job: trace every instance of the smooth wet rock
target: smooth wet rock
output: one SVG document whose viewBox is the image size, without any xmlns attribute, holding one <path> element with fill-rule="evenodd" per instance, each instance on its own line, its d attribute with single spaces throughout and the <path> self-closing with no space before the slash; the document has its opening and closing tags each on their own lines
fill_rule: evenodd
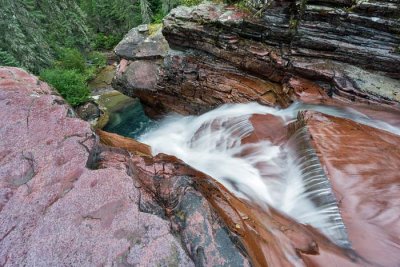
<svg viewBox="0 0 400 267">
<path fill-rule="evenodd" d="M 97 130 L 96 133 L 99 137 L 101 142 L 102 143 L 109 146 L 116 147 L 123 149 L 125 149 L 130 152 L 133 153 L 145 156 L 151 156 L 151 149 L 149 146 L 139 142 L 133 139 L 121 136 L 117 134 L 109 133 L 101 130 Z"/>
<path fill-rule="evenodd" d="M 365 126 L 349 120 L 307 111 L 300 117 L 300 121 L 307 130 L 311 138 L 311 142 L 319 158 L 332 185 L 349 237 L 352 247 L 358 255 L 374 266 L 397 266 L 400 262 L 399 246 L 400 242 L 400 205 L 399 201 L 400 177 L 398 170 L 400 163 L 400 152 L 398 148 L 400 141 L 400 136 L 385 131 Z"/>
</svg>

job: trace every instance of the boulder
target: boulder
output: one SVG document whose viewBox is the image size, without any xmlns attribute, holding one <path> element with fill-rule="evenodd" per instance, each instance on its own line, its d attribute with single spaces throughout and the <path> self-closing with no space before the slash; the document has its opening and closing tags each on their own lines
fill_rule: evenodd
<svg viewBox="0 0 400 267">
<path fill-rule="evenodd" d="M 151 33 L 148 25 L 141 25 L 135 28 L 134 28 L 128 32 L 119 44 L 115 47 L 114 51 L 117 56 L 127 59 L 131 60 L 140 59 L 148 59 L 161 58 L 165 56 L 168 50 L 168 44 L 161 34 L 161 27 L 158 29 L 153 29 L 156 31 Z"/>
<path fill-rule="evenodd" d="M 86 121 L 88 121 L 95 120 L 99 118 L 101 114 L 101 111 L 99 107 L 95 102 L 89 101 L 77 107 L 75 111 L 80 118 Z"/>
</svg>

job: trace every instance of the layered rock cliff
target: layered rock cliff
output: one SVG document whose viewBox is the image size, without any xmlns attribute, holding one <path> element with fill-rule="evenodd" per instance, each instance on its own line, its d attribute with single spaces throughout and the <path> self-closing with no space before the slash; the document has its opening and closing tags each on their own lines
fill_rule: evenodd
<svg viewBox="0 0 400 267">
<path fill-rule="evenodd" d="M 166 40 L 158 33 L 149 34 L 145 27 L 132 30 L 116 48 L 116 53 L 123 59 L 114 81 L 114 87 L 126 94 L 138 96 L 147 107 L 149 114 L 172 112 L 197 114 L 223 103 L 254 101 L 269 105 L 287 106 L 292 100 L 293 93 L 287 85 L 288 79 L 299 77 L 313 81 L 331 96 L 339 96 L 362 102 L 378 101 L 398 106 L 400 77 L 399 28 L 400 4 L 395 1 L 362 1 L 355 3 L 351 1 L 303 1 L 299 3 L 292 1 L 270 1 L 256 14 L 229 6 L 207 3 L 194 7 L 177 7 L 164 20 L 162 32 Z"/>
</svg>

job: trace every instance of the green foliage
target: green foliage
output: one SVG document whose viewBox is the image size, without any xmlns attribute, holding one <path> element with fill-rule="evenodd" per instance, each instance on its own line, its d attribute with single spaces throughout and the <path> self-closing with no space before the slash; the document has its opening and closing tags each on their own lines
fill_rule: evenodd
<svg viewBox="0 0 400 267">
<path fill-rule="evenodd" d="M 80 8 L 76 0 L 36 0 L 37 4 L 37 9 L 42 12 L 45 16 L 42 23 L 46 31 L 46 34 L 49 45 L 54 49 L 61 47 L 73 47 L 81 49 L 85 49 L 90 47 L 90 41 L 92 37 L 92 33 L 87 24 L 87 16 Z"/>
<path fill-rule="evenodd" d="M 21 63 L 21 66 L 32 71 L 36 72 L 45 66 L 49 65 L 53 58 L 52 54 L 46 39 L 46 32 L 42 25 L 43 14 L 38 10 L 36 8 L 35 1 L 21 0 L 2 0 L 0 10 L 0 49 L 7 52 L 17 62 Z"/>
<path fill-rule="evenodd" d="M 0 7 L 0 49 L 7 52 L 23 67 L 35 73 L 39 73 L 41 69 L 50 66 L 55 57 L 55 49 L 62 46 L 71 47 L 79 47 L 84 48 L 88 47 L 90 38 L 90 32 L 85 23 L 85 16 L 79 8 L 75 1 L 71 0 L 2 0 Z"/>
<path fill-rule="evenodd" d="M 59 59 L 55 64 L 56 66 L 60 68 L 73 70 L 77 70 L 81 72 L 85 72 L 86 64 L 84 56 L 76 49 L 74 48 L 61 48 L 59 54 Z"/>
<path fill-rule="evenodd" d="M 13 66 L 15 67 L 20 66 L 20 65 L 12 55 L 7 52 L 0 49 L 0 66 Z"/>
<path fill-rule="evenodd" d="M 107 63 L 107 58 L 102 53 L 95 51 L 93 51 L 88 54 L 88 60 L 92 66 L 96 67 L 98 69 L 105 67 Z"/>
<path fill-rule="evenodd" d="M 68 70 L 57 68 L 53 69 L 47 69 L 41 72 L 40 77 L 45 81 L 53 86 L 66 100 L 69 104 L 73 106 L 77 106 L 85 102 L 89 99 L 90 92 L 87 86 L 86 80 L 86 76 L 82 74 L 76 70 Z"/>
<path fill-rule="evenodd" d="M 59 58 L 55 63 L 53 68 L 45 69 L 40 75 L 42 79 L 52 85 L 72 106 L 76 106 L 87 101 L 90 94 L 87 84 L 88 80 L 93 79 L 101 68 L 105 67 L 107 59 L 102 53 L 94 51 L 89 53 L 85 59 L 84 55 L 79 52 L 79 50 L 70 48 L 63 48 L 58 50 Z"/>
<path fill-rule="evenodd" d="M 250 3 L 244 0 L 243 0 L 241 1 L 240 1 L 234 4 L 235 6 L 236 7 L 241 10 L 245 12 L 251 12 L 250 7 Z"/>
<path fill-rule="evenodd" d="M 158 10 L 157 13 L 154 14 L 152 20 L 153 18 L 153 22 L 157 24 L 162 23 L 162 21 L 165 15 L 163 11 L 162 10 Z"/>
<path fill-rule="evenodd" d="M 203 1 L 201 0 L 180 0 L 179 3 L 179 4 L 187 6 L 194 6 L 199 4 Z"/>
<path fill-rule="evenodd" d="M 102 33 L 97 33 L 94 39 L 94 46 L 93 44 L 94 49 L 107 50 L 113 49 L 119 42 L 122 39 L 122 35 L 117 35 L 109 34 L 111 35 L 106 35 Z"/>
<path fill-rule="evenodd" d="M 126 0 L 117 0 L 113 1 L 105 0 L 80 0 L 80 6 L 83 12 L 87 13 L 87 24 L 92 28 L 95 33 L 101 33 L 105 36 L 118 36 L 122 37 L 125 33 L 135 26 L 140 24 L 142 20 L 139 3 L 138 1 Z"/>
</svg>

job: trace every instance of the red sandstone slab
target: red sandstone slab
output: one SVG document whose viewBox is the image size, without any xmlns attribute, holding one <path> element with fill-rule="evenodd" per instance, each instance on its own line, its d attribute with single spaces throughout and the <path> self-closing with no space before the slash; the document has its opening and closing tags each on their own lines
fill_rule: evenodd
<svg viewBox="0 0 400 267">
<path fill-rule="evenodd" d="M 305 120 L 306 126 L 312 138 L 312 143 L 315 148 L 333 187 L 353 248 L 358 253 L 373 265 L 378 266 L 399 266 L 400 260 L 400 137 L 391 133 L 373 128 L 345 119 L 338 118 L 313 112 L 305 112 Z"/>
</svg>

